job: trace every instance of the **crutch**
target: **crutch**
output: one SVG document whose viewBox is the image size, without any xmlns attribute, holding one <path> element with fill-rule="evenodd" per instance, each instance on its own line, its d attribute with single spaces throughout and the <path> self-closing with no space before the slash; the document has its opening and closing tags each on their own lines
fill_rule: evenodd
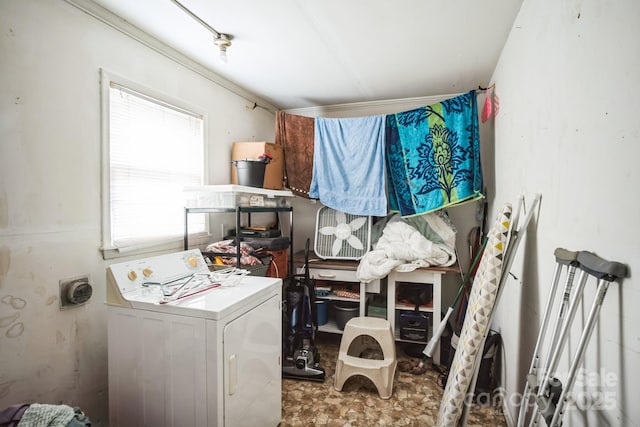
<svg viewBox="0 0 640 427">
<path fill-rule="evenodd" d="M 535 346 L 532 360 L 526 380 L 519 413 L 517 427 L 524 427 L 526 414 L 531 393 L 537 387 L 537 372 L 540 359 L 540 353 L 552 313 L 558 283 L 560 279 L 563 266 L 567 266 L 567 275 L 562 300 L 562 304 L 557 313 L 557 322 L 561 324 L 568 305 L 576 269 L 578 265 L 577 258 L 578 252 L 569 251 L 561 248 L 557 248 L 554 253 L 556 259 L 553 280 L 546 304 L 545 312 L 538 337 Z M 556 345 L 558 337 L 558 333 L 555 333 L 550 344 L 549 351 Z M 548 356 L 543 360 L 550 360 Z M 558 327 L 555 332 L 559 332 Z"/>
<path fill-rule="evenodd" d="M 570 399 L 569 395 L 576 379 L 576 375 L 578 368 L 582 362 L 586 348 L 591 336 L 605 296 L 611 282 L 624 278 L 628 274 L 626 265 L 616 262 L 609 262 L 590 252 L 580 251 L 577 256 L 577 261 L 581 271 L 578 287 L 572 297 L 567 318 L 563 321 L 558 337 L 558 342 L 553 347 L 551 356 L 538 389 L 530 426 L 537 426 L 540 416 L 546 421 L 548 427 L 560 427 L 565 408 Z M 589 276 L 597 278 L 597 287 L 596 294 L 583 330 L 564 385 L 553 374 L 557 367 L 577 307 L 582 296 L 585 284 Z"/>
</svg>

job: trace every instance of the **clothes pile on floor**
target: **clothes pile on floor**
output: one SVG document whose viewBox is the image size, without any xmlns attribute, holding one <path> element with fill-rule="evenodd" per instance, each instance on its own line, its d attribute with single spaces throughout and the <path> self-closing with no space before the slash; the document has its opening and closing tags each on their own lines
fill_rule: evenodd
<svg viewBox="0 0 640 427">
<path fill-rule="evenodd" d="M 33 403 L 34 404 L 21 404 L 13 405 L 0 411 L 0 425 L 11 427 L 76 427 L 91 426 L 91 422 L 87 416 L 77 407 L 71 407 L 67 405 L 57 405 Z"/>
</svg>

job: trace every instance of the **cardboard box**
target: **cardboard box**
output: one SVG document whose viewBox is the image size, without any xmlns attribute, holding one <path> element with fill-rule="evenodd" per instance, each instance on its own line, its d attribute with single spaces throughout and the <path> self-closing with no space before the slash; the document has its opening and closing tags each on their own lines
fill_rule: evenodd
<svg viewBox="0 0 640 427">
<path fill-rule="evenodd" d="M 269 189 L 281 190 L 283 188 L 284 168 L 284 158 L 282 146 L 274 143 L 266 142 L 234 142 L 232 147 L 231 160 L 257 160 L 259 156 L 267 152 L 272 158 L 271 162 L 266 166 L 264 182 L 264 188 Z M 231 184 L 238 184 L 237 177 L 236 168 L 232 163 L 231 170 Z"/>
</svg>

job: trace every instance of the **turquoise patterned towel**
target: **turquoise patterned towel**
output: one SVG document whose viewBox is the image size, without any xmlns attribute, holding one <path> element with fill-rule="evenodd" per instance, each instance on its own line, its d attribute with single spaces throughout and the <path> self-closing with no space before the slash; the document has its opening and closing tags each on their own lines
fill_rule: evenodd
<svg viewBox="0 0 640 427">
<path fill-rule="evenodd" d="M 482 177 L 480 156 L 477 104 L 475 91 L 471 91 L 439 103 L 392 115 L 386 115 L 386 160 L 389 207 L 392 212 L 399 212 L 403 216 L 419 215 L 472 200 L 482 198 Z"/>
</svg>

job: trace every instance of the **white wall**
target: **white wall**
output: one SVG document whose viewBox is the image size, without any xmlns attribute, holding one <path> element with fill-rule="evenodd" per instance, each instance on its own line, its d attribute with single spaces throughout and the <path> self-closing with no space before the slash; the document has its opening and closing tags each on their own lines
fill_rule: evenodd
<svg viewBox="0 0 640 427">
<path fill-rule="evenodd" d="M 494 214 L 503 203 L 515 200 L 516 194 L 542 192 L 542 202 L 537 221 L 528 231 L 526 239 L 520 247 L 514 270 L 519 280 L 510 279 L 500 302 L 495 324 L 501 330 L 505 344 L 505 381 L 508 397 L 521 392 L 551 281 L 555 247 L 592 251 L 606 259 L 629 264 L 631 275 L 622 285 L 613 284 L 607 294 L 599 321 L 588 349 L 585 364 L 586 372 L 602 381 L 589 390 L 606 393 L 604 410 L 570 411 L 568 426 L 640 426 L 640 384 L 640 335 L 638 327 L 640 323 L 640 283 L 633 274 L 640 269 L 640 228 L 637 221 L 640 204 L 636 186 L 640 183 L 640 123 L 638 119 L 640 82 L 640 4 L 637 0 L 560 2 L 549 0 L 525 0 L 503 51 L 494 75 L 501 110 L 495 122 L 496 191 L 491 210 Z M 592 282 L 577 318 L 579 322 L 584 321 L 586 305 L 591 303 L 594 287 Z M 567 372 L 568 364 L 564 360 L 559 372 Z M 570 348 L 575 349 L 578 339 L 573 335 Z M 513 418 L 516 410 L 511 404 L 510 414 Z M 584 388 L 576 387 L 575 392 L 584 393 Z"/>
<path fill-rule="evenodd" d="M 0 250 L 0 408 L 21 402 L 62 403 L 80 406 L 98 426 L 107 423 L 107 353 L 105 293 L 105 270 L 107 266 L 100 253 L 101 212 L 100 175 L 101 165 L 99 68 L 103 67 L 114 73 L 201 108 L 207 113 L 210 184 L 228 184 L 230 166 L 230 145 L 233 141 L 274 140 L 274 115 L 264 109 L 246 110 L 247 101 L 205 78 L 60 0 L 5 0 L 0 3 Z M 61 311 L 58 306 L 59 280 L 89 274 L 94 293 L 90 303 L 82 307 Z"/>
</svg>

